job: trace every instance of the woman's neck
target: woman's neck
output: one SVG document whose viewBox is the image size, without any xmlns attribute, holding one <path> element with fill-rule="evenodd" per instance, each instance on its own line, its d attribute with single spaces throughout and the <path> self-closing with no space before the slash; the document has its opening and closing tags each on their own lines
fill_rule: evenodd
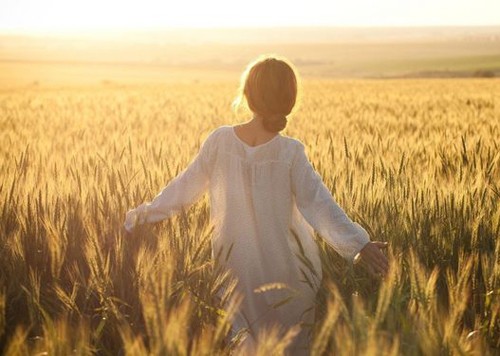
<svg viewBox="0 0 500 356">
<path fill-rule="evenodd" d="M 278 134 L 275 132 L 271 132 L 265 129 L 262 118 L 255 115 L 250 120 L 240 125 L 236 125 L 236 129 L 238 134 L 244 141 L 253 146 L 261 144 L 266 142 L 275 137 Z"/>
</svg>

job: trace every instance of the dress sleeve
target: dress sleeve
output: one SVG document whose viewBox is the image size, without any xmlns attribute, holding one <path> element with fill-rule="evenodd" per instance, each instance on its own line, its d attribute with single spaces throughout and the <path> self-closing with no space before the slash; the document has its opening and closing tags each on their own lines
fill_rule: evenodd
<svg viewBox="0 0 500 356">
<path fill-rule="evenodd" d="M 124 226 L 126 230 L 130 232 L 136 225 L 140 225 L 146 223 L 154 223 L 168 218 L 178 213 L 187 208 L 197 201 L 203 194 L 207 190 L 209 182 L 209 173 L 208 171 L 212 148 L 213 133 L 204 142 L 199 152 L 185 170 L 168 183 L 156 197 L 151 202 L 143 203 L 136 208 L 127 212 Z"/>
<path fill-rule="evenodd" d="M 358 224 L 352 221 L 338 205 L 333 198 L 329 190 L 323 182 L 320 176 L 314 169 L 307 157 L 305 153 L 304 147 L 301 143 L 298 151 L 295 156 L 292 166 L 291 181 L 296 203 L 299 210 L 310 225 L 341 255 L 347 260 L 352 261 L 357 253 L 370 241 L 368 233 Z"/>
</svg>

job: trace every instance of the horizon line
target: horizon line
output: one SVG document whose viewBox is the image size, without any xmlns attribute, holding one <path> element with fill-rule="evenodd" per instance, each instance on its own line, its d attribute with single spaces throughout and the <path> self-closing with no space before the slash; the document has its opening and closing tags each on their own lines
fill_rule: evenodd
<svg viewBox="0 0 500 356">
<path fill-rule="evenodd" d="M 285 29 L 289 30 L 298 29 L 378 29 L 461 29 L 474 28 L 479 29 L 496 28 L 500 28 L 500 23 L 496 24 L 420 24 L 398 25 L 384 24 L 356 25 L 330 25 L 326 24 L 314 25 L 301 24 L 295 25 L 279 25 L 275 26 L 269 25 L 254 25 L 236 26 L 232 25 L 210 26 L 163 26 L 141 27 L 112 27 L 90 28 L 55 28 L 51 29 L 35 28 L 31 29 L 21 28 L 0 28 L 0 35 L 79 35 L 101 33 L 107 33 L 111 34 L 137 32 L 153 32 L 189 30 L 195 31 L 200 30 L 273 30 Z"/>
</svg>

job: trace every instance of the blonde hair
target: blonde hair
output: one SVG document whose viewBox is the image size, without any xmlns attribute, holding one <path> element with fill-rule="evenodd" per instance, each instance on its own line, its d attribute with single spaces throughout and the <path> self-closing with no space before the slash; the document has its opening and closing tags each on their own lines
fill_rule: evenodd
<svg viewBox="0 0 500 356">
<path fill-rule="evenodd" d="M 256 115 L 263 119 L 264 127 L 269 131 L 274 132 L 278 132 L 284 129 L 287 123 L 287 117 L 291 112 L 297 100 L 298 83 L 298 79 L 293 65 L 283 58 L 279 58 L 273 55 L 265 55 L 258 58 L 247 66 L 241 77 L 239 92 L 237 97 L 233 103 L 236 110 L 246 101 L 248 108 Z"/>
</svg>

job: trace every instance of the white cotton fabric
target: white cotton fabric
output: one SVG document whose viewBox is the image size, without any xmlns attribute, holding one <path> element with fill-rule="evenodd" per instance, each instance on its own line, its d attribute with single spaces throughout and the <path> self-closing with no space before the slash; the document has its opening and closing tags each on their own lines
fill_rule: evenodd
<svg viewBox="0 0 500 356">
<path fill-rule="evenodd" d="M 314 229 L 342 256 L 351 261 L 369 240 L 367 232 L 359 225 L 351 221 L 337 204 L 306 156 L 304 146 L 300 141 L 279 134 L 264 144 L 252 147 L 239 139 L 232 126 L 222 126 L 212 132 L 203 144 L 197 156 L 183 172 L 170 182 L 152 202 L 143 204 L 127 213 L 125 227 L 129 232 L 137 224 L 152 223 L 168 218 L 188 207 L 209 190 L 211 221 L 214 226 L 212 243 L 214 257 L 221 256 L 218 262 L 230 270 L 238 280 L 237 289 L 244 297 L 240 310 L 234 321 L 234 329 L 249 328 L 254 337 L 262 328 L 274 323 L 287 327 L 303 322 L 310 324 L 313 320 L 315 295 L 321 279 L 321 266 L 318 248 L 313 238 Z M 305 341 L 305 335 L 302 331 L 295 344 L 298 349 Z M 267 291 L 257 291 L 262 285 L 276 284 Z M 229 258 L 225 258 L 230 248 Z"/>
</svg>

